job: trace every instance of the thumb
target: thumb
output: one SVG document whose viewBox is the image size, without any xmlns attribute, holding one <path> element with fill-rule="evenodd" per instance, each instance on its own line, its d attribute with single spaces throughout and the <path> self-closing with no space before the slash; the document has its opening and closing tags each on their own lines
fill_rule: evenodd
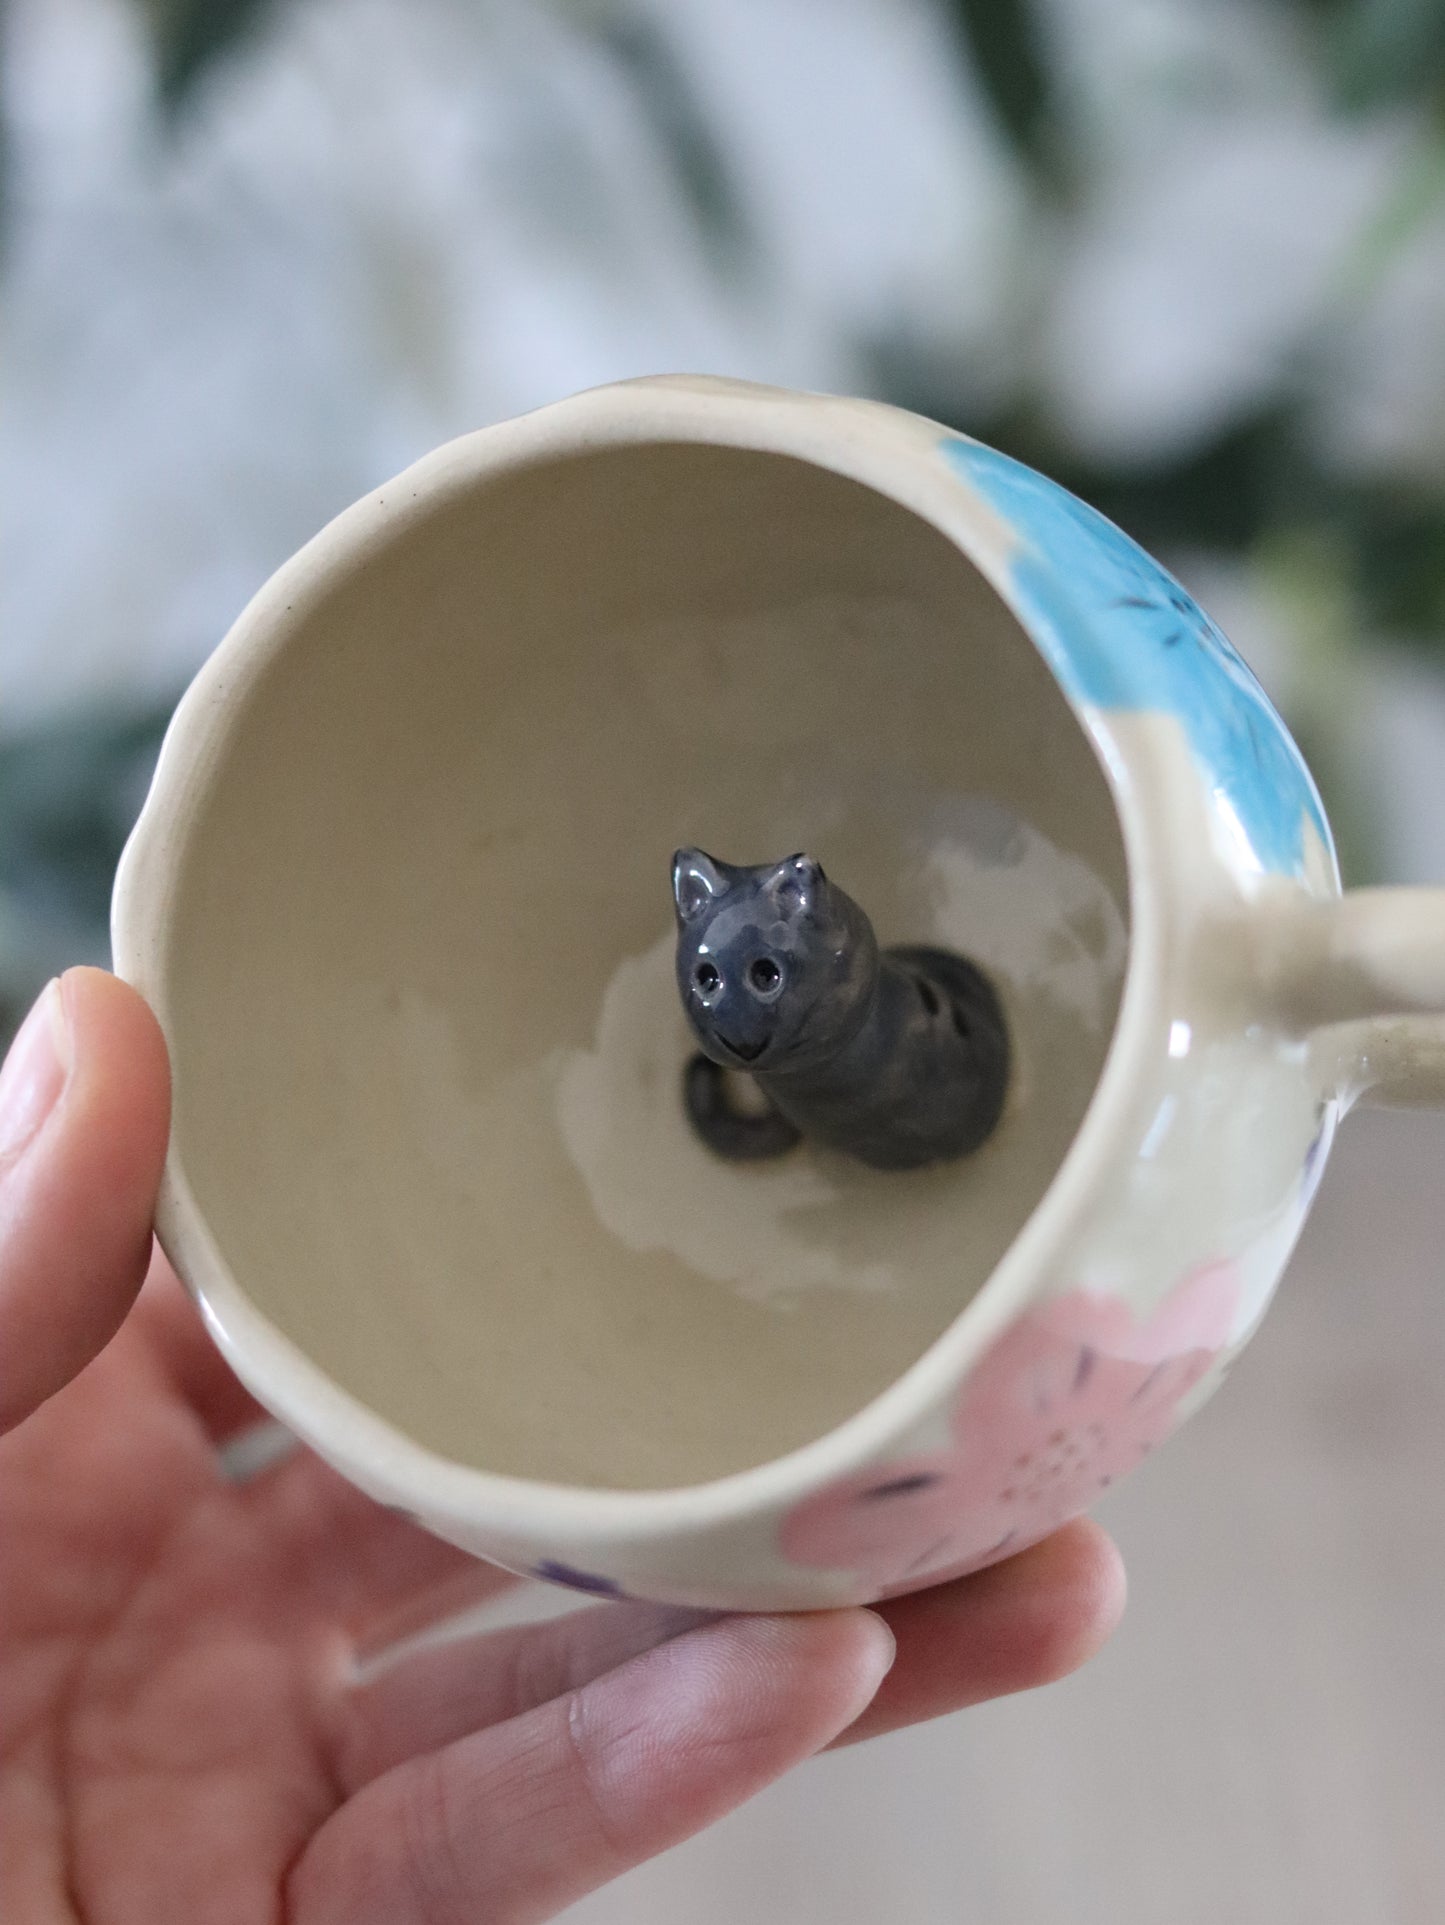
<svg viewBox="0 0 1445 1925">
<path fill-rule="evenodd" d="M 0 1432 L 14 1425 L 69 1380 L 105 1345 L 123 1321 L 142 1282 L 150 1251 L 152 1221 L 169 1126 L 169 1076 L 165 1045 L 157 1022 L 136 992 L 101 970 L 76 967 L 48 986 L 22 1026 L 0 1071 Z"/>
</svg>

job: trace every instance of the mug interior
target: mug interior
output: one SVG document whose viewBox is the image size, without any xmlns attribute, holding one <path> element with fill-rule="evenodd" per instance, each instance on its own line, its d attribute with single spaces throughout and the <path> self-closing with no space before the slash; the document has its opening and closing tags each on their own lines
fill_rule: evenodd
<svg viewBox="0 0 1445 1925">
<path fill-rule="evenodd" d="M 188 824 L 164 970 L 176 1080 L 175 1153 L 221 1257 L 256 1306 L 337 1383 L 425 1447 L 483 1470 L 597 1488 L 670 1488 L 749 1468 L 823 1435 L 899 1377 L 972 1299 L 1049 1185 L 1094 1092 L 1117 1014 L 1127 951 L 1126 861 L 1115 806 L 1092 746 L 1016 618 L 946 536 L 878 491 L 783 454 L 665 440 L 570 453 L 475 477 L 362 540 L 342 524 L 319 577 L 298 596 L 290 636 L 240 698 Z M 673 981 L 669 857 L 683 843 L 747 864 L 807 849 L 871 913 L 883 942 L 942 942 L 978 958 L 1000 984 L 1017 1064 L 1005 1119 L 970 1160 L 908 1175 L 876 1173 L 805 1145 L 773 1165 L 724 1165 L 692 1138 L 679 1101 L 689 1043 Z"/>
</svg>

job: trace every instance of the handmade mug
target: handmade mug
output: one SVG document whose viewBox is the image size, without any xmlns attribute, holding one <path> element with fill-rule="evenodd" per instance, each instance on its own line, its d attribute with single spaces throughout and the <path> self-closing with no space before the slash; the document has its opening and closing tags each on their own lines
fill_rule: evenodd
<svg viewBox="0 0 1445 1925">
<path fill-rule="evenodd" d="M 812 1608 L 900 1593 L 1011 1555 L 1082 1510 L 1204 1401 L 1258 1323 L 1298 1233 L 1341 1111 L 1358 1096 L 1445 1102 L 1445 900 L 1419 891 L 1340 892 L 1327 822 L 1301 757 L 1239 655 L 1168 574 L 1108 522 L 1048 480 L 964 437 L 882 405 L 667 377 L 607 387 L 448 444 L 340 516 L 263 587 L 180 704 L 116 886 L 115 959 L 161 1017 L 174 1061 L 175 1114 L 158 1234 L 237 1373 L 263 1403 L 358 1485 L 481 1556 L 583 1589 L 723 1608 Z M 686 1129 L 678 1081 L 690 1044 L 673 984 L 669 856 L 682 843 L 748 863 L 806 848 L 871 912 L 882 940 L 948 944 L 981 962 L 1003 995 L 1015 1053 L 1004 1120 L 976 1155 L 926 1171 L 879 1172 L 804 1145 L 768 1166 L 723 1163 Z"/>
</svg>

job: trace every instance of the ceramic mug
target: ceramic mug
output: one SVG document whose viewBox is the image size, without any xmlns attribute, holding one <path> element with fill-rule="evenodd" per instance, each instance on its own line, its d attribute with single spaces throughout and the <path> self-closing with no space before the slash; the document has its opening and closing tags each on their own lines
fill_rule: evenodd
<svg viewBox="0 0 1445 1925">
<path fill-rule="evenodd" d="M 724 1608 L 813 1608 L 904 1592 L 1012 1555 L 1081 1511 L 1208 1397 L 1261 1318 L 1298 1233 L 1341 1111 L 1357 1097 L 1445 1101 L 1445 901 L 1423 891 L 1340 892 L 1327 822 L 1301 757 L 1239 655 L 1174 580 L 1110 523 L 1045 478 L 966 438 L 882 405 L 667 377 L 603 388 L 448 444 L 340 516 L 265 585 L 180 704 L 115 889 L 115 959 L 161 1017 L 174 1060 L 175 1114 L 158 1234 L 238 1375 L 272 1411 L 363 1489 L 485 1558 L 586 1590 Z M 976 1156 L 928 1172 L 877 1173 L 805 1145 L 765 1167 L 721 1164 L 686 1129 L 679 1080 L 690 1045 L 672 979 L 669 856 L 682 843 L 748 863 L 808 848 L 869 911 L 883 941 L 944 942 L 981 960 L 1005 999 L 1016 1059 L 1004 1121 Z"/>
</svg>

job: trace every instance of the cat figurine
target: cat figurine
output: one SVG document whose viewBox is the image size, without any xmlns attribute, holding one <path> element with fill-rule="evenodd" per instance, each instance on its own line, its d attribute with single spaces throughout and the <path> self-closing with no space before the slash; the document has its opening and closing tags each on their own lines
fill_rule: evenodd
<svg viewBox="0 0 1445 1925">
<path fill-rule="evenodd" d="M 1001 1004 L 988 978 L 967 958 L 928 946 L 881 949 L 866 913 L 806 853 L 754 867 L 728 865 L 695 848 L 683 848 L 673 858 L 677 983 L 687 1018 L 701 1048 L 683 1071 L 684 1106 L 695 1131 L 717 1154 L 736 1160 L 776 1157 L 805 1137 L 882 1170 L 910 1169 L 966 1155 L 984 1142 L 999 1121 L 1008 1083 L 1011 1050 Z M 767 1106 L 754 1114 L 729 1101 L 727 1071 L 749 1073 Z"/>
</svg>

